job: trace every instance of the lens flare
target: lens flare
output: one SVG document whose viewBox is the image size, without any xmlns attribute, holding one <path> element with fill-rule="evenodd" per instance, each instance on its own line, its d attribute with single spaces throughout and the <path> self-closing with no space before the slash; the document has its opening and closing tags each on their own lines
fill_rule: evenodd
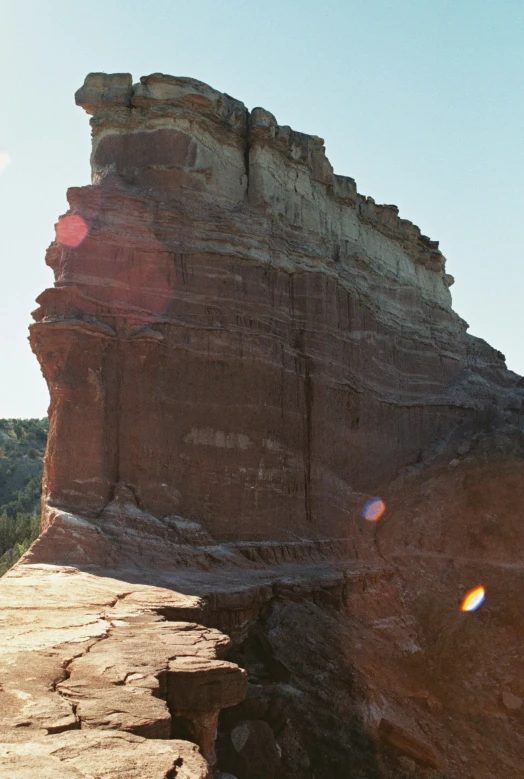
<svg viewBox="0 0 524 779">
<path fill-rule="evenodd" d="M 362 515 L 367 521 L 374 522 L 378 521 L 383 515 L 386 509 L 385 501 L 375 496 L 366 502 L 363 508 Z"/>
<path fill-rule="evenodd" d="M 7 151 L 0 151 L 0 174 L 4 171 L 11 161 L 11 157 Z"/>
<path fill-rule="evenodd" d="M 461 603 L 460 610 L 463 612 L 471 612 L 476 611 L 485 600 L 485 588 L 480 585 L 466 593 Z"/>
<path fill-rule="evenodd" d="M 60 217 L 56 227 L 56 240 L 63 245 L 70 247 L 78 247 L 85 238 L 88 232 L 88 228 L 85 222 L 81 216 L 77 214 L 71 214 Z"/>
</svg>

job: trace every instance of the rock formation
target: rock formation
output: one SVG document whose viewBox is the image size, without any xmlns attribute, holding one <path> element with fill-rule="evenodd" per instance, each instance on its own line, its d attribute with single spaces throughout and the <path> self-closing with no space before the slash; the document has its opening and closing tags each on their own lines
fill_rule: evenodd
<svg viewBox="0 0 524 779">
<path fill-rule="evenodd" d="M 44 489 L 49 505 L 98 514 L 112 498 L 115 482 L 132 487 L 140 506 L 158 516 L 177 514 L 198 521 L 219 540 L 291 540 L 297 537 L 346 537 L 352 496 L 391 478 L 436 437 L 516 384 L 499 353 L 466 333 L 466 326 L 451 309 L 450 282 L 438 247 L 391 207 L 381 207 L 358 195 L 353 180 L 334 175 L 320 140 L 278 126 L 273 116 L 259 108 L 249 113 L 241 103 L 193 80 L 153 74 L 133 87 L 130 75 L 90 75 L 75 98 L 93 117 L 93 186 L 69 189 L 70 215 L 84 223 L 88 231 L 79 246 L 51 245 L 46 259 L 56 275 L 56 286 L 41 295 L 30 337 L 51 391 L 51 433 Z"/>
<path fill-rule="evenodd" d="M 70 211 L 60 219 L 46 259 L 55 272 L 55 286 L 40 295 L 30 339 L 51 392 L 50 429 L 44 472 L 42 534 L 0 587 L 5 609 L 2 752 L 6 772 L 21 779 L 43 770 L 56 777 L 206 777 L 211 765 L 240 779 L 383 777 L 518 777 L 524 753 L 524 674 L 518 650 L 524 624 L 514 604 L 524 573 L 517 551 L 524 541 L 519 515 L 524 483 L 523 382 L 506 368 L 503 355 L 472 335 L 451 307 L 450 283 L 439 247 L 390 207 L 359 195 L 353 180 L 333 174 L 321 140 L 278 125 L 271 113 L 245 105 L 194 80 L 154 74 L 133 85 L 129 74 L 90 74 L 75 99 L 92 117 L 92 185 L 68 190 Z M 488 606 L 472 616 L 459 613 L 460 594 L 482 581 L 489 591 Z M 361 519 L 362 503 L 379 493 L 389 507 L 374 527 Z"/>
</svg>

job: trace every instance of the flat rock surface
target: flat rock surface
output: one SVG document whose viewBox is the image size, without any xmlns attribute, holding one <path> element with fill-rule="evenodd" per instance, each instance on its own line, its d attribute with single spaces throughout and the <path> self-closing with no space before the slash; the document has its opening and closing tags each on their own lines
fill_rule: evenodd
<svg viewBox="0 0 524 779">
<path fill-rule="evenodd" d="M 0 744 L 0 764 L 2 775 L 11 779 L 98 779 L 163 779 L 174 777 L 178 779 L 211 779 L 212 774 L 207 763 L 200 754 L 196 745 L 176 740 L 160 741 L 141 738 L 128 733 L 109 731 L 75 731 L 20 743 Z"/>
<path fill-rule="evenodd" d="M 21 755 L 16 776 L 30 776 L 31 766 L 42 755 L 42 766 L 51 767 L 61 760 L 64 776 L 139 776 L 140 766 L 147 766 L 147 777 L 164 777 L 177 759 L 186 760 L 185 776 L 207 776 L 206 762 L 196 753 L 197 747 L 180 741 L 171 749 L 172 710 L 214 712 L 243 700 L 247 684 L 245 671 L 222 659 L 231 642 L 220 631 L 184 621 L 166 621 L 161 611 L 189 613 L 202 605 L 196 597 L 57 566 L 19 566 L 3 579 L 1 588 L 0 663 L 0 740 L 4 746 L 0 764 L 6 773 Z M 113 741 L 115 748 L 103 739 L 81 737 L 78 731 L 119 731 L 149 739 Z M 70 742 L 81 756 L 63 757 L 66 751 L 51 748 L 54 736 L 71 731 Z M 114 773 L 97 773 L 98 751 L 110 750 L 114 751 Z M 96 752 L 91 775 L 80 773 L 89 763 L 86 753 Z M 34 743 L 36 752 L 32 754 L 29 746 Z M 205 756 L 214 759 L 212 751 Z"/>
</svg>

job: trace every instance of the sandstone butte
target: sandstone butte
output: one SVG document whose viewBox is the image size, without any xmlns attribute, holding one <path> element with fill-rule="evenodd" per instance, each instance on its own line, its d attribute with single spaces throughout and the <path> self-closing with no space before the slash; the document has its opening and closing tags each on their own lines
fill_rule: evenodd
<svg viewBox="0 0 524 779">
<path fill-rule="evenodd" d="M 394 208 L 358 194 L 353 180 L 333 173 L 321 139 L 280 126 L 268 110 L 254 109 L 193 79 L 154 74 L 133 85 L 130 74 L 89 74 L 75 99 L 92 117 L 92 185 L 68 189 L 69 213 L 61 218 L 46 258 L 56 282 L 39 297 L 30 339 L 50 390 L 50 431 L 44 473 L 41 536 L 1 582 L 0 776 L 4 779 L 201 779 L 215 775 L 240 779 L 360 779 L 411 777 L 430 779 L 515 779 L 524 777 L 524 612 L 524 391 L 523 380 L 507 369 L 503 355 L 467 332 L 467 324 L 453 311 L 444 259 L 437 246 Z M 460 613 L 463 593 L 482 583 L 487 599 L 476 613 Z M 376 494 L 388 508 L 377 524 L 362 519 L 362 505 Z"/>
</svg>

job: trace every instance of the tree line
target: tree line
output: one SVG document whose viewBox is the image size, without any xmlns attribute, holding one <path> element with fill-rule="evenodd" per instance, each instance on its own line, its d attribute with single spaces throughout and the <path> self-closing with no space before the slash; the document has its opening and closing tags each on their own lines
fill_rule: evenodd
<svg viewBox="0 0 524 779">
<path fill-rule="evenodd" d="M 27 550 L 38 534 L 40 522 L 40 507 L 43 461 L 48 431 L 48 419 L 0 419 L 0 577 L 4 574 Z"/>
</svg>

